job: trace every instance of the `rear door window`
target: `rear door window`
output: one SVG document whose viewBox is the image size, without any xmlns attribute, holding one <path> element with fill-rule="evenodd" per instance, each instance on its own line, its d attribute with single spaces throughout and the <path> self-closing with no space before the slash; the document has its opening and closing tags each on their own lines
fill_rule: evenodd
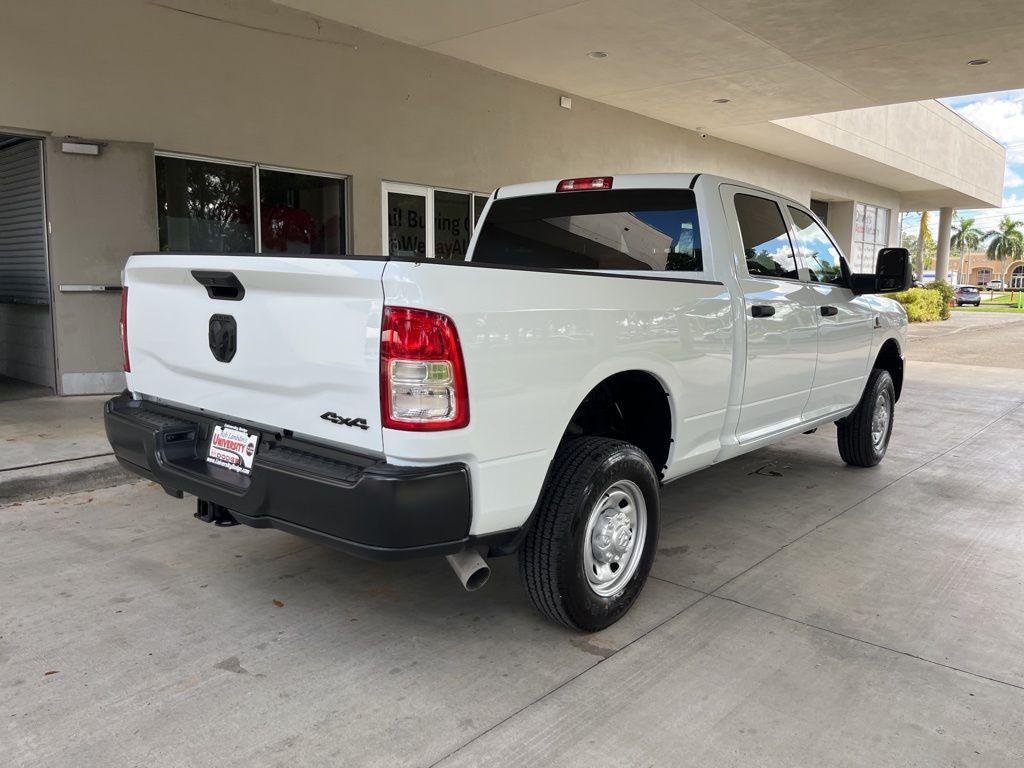
<svg viewBox="0 0 1024 768">
<path fill-rule="evenodd" d="M 734 203 L 741 234 L 746 264 L 748 272 L 753 277 L 771 277 L 793 279 L 799 279 L 798 268 L 786 224 L 779 206 L 772 200 L 758 196 L 739 193 L 734 196 Z"/>
<path fill-rule="evenodd" d="M 650 190 L 610 190 L 558 193 L 500 199 L 493 202 L 481 228 L 473 255 L 475 263 L 558 269 L 665 271 L 700 272 L 703 267 L 696 202 L 691 190 L 654 189 Z"/>
</svg>

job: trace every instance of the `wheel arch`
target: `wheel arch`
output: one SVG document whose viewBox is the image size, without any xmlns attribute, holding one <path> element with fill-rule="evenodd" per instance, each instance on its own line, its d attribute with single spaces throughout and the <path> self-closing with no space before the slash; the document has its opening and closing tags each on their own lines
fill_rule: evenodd
<svg viewBox="0 0 1024 768">
<path fill-rule="evenodd" d="M 894 387 L 897 402 L 901 395 L 904 378 L 904 358 L 898 339 L 891 337 L 885 340 L 879 349 L 872 367 L 886 370 L 892 378 Z"/>
<path fill-rule="evenodd" d="M 673 439 L 674 417 L 669 388 L 661 377 L 652 371 L 640 368 L 630 368 L 605 375 L 580 398 L 560 438 L 559 445 L 570 439 L 588 436 L 605 436 L 623 440 L 637 446 L 647 455 L 660 479 L 667 467 Z"/>
</svg>

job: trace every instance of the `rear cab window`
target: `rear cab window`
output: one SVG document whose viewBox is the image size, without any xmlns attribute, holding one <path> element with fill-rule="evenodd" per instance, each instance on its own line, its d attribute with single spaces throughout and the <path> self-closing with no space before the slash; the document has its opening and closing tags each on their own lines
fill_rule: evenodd
<svg viewBox="0 0 1024 768">
<path fill-rule="evenodd" d="M 692 191 L 676 189 L 613 189 L 596 191 L 564 192 L 499 199 L 493 202 L 483 222 L 472 256 L 474 263 L 545 269 L 658 272 L 700 272 L 704 269 L 696 201 Z"/>
</svg>

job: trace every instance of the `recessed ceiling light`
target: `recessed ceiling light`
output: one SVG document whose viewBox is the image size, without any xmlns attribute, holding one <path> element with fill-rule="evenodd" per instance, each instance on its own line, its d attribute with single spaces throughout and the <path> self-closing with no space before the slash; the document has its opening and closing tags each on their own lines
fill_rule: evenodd
<svg viewBox="0 0 1024 768">
<path fill-rule="evenodd" d="M 592 51 L 587 54 L 587 56 L 593 59 L 603 59 L 608 57 L 608 53 L 603 51 Z"/>
<path fill-rule="evenodd" d="M 718 99 L 714 99 L 712 103 L 718 104 L 722 104 L 729 103 L 731 99 L 725 98 L 716 98 Z"/>
<path fill-rule="evenodd" d="M 984 58 L 980 58 L 976 59 L 972 59 L 966 63 L 970 66 L 981 66 L 989 64 L 991 60 Z"/>
</svg>

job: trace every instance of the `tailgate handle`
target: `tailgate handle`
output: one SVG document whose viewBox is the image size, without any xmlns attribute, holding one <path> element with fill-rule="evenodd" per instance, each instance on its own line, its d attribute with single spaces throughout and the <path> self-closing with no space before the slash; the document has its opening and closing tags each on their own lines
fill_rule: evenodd
<svg viewBox="0 0 1024 768">
<path fill-rule="evenodd" d="M 221 300 L 239 301 L 243 299 L 245 294 L 244 286 L 232 272 L 220 271 L 192 270 L 191 273 L 194 279 L 205 287 L 210 298 Z"/>
</svg>

